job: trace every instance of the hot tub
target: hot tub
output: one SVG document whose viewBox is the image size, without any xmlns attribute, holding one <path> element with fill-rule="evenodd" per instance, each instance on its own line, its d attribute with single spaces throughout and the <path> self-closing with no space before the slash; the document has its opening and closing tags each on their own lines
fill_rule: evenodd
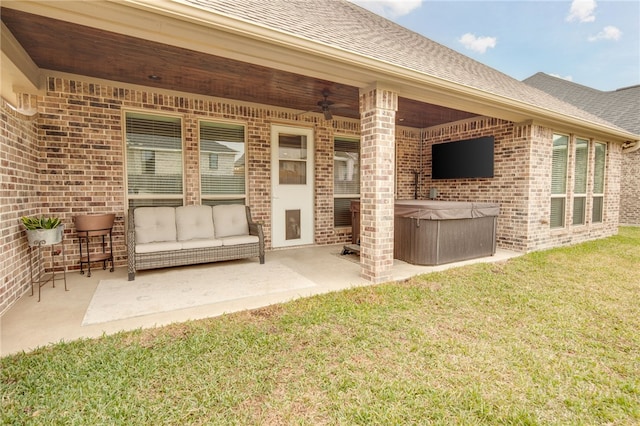
<svg viewBox="0 0 640 426">
<path fill-rule="evenodd" d="M 500 206 L 494 203 L 458 202 L 423 200 L 396 200 L 394 207 L 394 257 L 412 264 L 423 265 L 436 265 L 494 255 L 496 248 L 496 224 Z M 353 229 L 352 241 L 355 245 L 359 241 L 360 221 L 360 210 L 359 201 L 352 201 L 351 206 Z"/>
</svg>

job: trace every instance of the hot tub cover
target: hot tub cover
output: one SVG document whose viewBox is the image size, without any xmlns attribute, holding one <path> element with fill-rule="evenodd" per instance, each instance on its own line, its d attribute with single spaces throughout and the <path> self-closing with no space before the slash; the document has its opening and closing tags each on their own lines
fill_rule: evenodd
<svg viewBox="0 0 640 426">
<path fill-rule="evenodd" d="M 426 220 L 439 220 L 462 219 L 499 216 L 500 205 L 496 203 L 464 202 L 452 201 L 417 200 L 395 200 L 394 205 L 394 217 L 423 219 Z M 352 200 L 350 207 L 351 213 L 359 213 L 360 209 L 360 200 Z"/>
<path fill-rule="evenodd" d="M 498 216 L 500 209 L 499 204 L 493 203 L 466 202 L 450 201 L 415 200 L 396 200 L 394 210 L 395 217 L 399 217 L 432 220 L 441 220 L 462 219 L 486 217 Z"/>
</svg>

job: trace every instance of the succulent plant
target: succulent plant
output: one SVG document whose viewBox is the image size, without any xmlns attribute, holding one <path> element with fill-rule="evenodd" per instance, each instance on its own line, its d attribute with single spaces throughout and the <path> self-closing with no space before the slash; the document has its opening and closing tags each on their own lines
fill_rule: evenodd
<svg viewBox="0 0 640 426">
<path fill-rule="evenodd" d="M 61 223 L 61 219 L 54 217 L 44 218 L 46 217 L 30 217 L 26 216 L 21 218 L 23 224 L 27 230 L 44 229 L 56 229 Z"/>
</svg>

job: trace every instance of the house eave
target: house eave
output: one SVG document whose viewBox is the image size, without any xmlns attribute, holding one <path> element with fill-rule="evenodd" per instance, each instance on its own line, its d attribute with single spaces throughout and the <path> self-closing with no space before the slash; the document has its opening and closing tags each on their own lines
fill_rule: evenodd
<svg viewBox="0 0 640 426">
<path fill-rule="evenodd" d="M 28 2 L 4 0 L 2 6 L 40 15 L 201 52 L 362 88 L 376 84 L 391 88 L 406 98 L 517 122 L 532 120 L 549 127 L 591 134 L 595 137 L 623 142 L 639 139 L 638 135 L 633 135 L 623 130 L 547 109 L 503 96 L 358 54 L 336 47 L 221 14 L 215 14 L 187 3 L 169 0 L 136 0 L 93 2 L 77 1 L 54 2 L 38 0 Z"/>
<path fill-rule="evenodd" d="M 38 93 L 41 88 L 41 74 L 39 69 L 5 25 L 2 22 L 0 31 L 1 69 L 2 77 L 0 87 L 0 94 L 7 102 L 15 107 L 20 107 L 19 93 Z M 28 113 L 28 111 L 22 111 L 21 112 Z"/>
</svg>

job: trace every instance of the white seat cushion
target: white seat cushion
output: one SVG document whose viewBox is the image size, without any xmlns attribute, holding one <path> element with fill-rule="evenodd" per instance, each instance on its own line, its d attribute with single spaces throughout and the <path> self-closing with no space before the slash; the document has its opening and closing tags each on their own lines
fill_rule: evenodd
<svg viewBox="0 0 640 426">
<path fill-rule="evenodd" d="M 219 239 L 193 239 L 191 240 L 181 242 L 182 246 L 182 249 L 209 248 L 212 247 L 219 247 L 223 245 L 223 241 Z"/>
<path fill-rule="evenodd" d="M 174 251 L 182 249 L 182 243 L 175 241 L 172 242 L 161 242 L 141 243 L 137 243 L 135 249 L 135 253 L 150 253 L 166 251 Z"/>
<path fill-rule="evenodd" d="M 233 204 L 235 205 L 217 205 L 212 207 L 212 211 L 215 229 L 216 238 L 221 238 L 230 236 L 247 235 L 249 234 L 249 229 L 247 221 L 245 205 Z"/>
<path fill-rule="evenodd" d="M 176 208 L 176 228 L 178 241 L 186 241 L 196 239 L 213 239 L 215 235 L 214 232 L 214 226 L 211 207 L 206 205 L 190 205 Z"/>
<path fill-rule="evenodd" d="M 226 237 L 222 238 L 222 243 L 224 246 L 228 246 L 242 244 L 256 243 L 259 242 L 258 236 L 250 235 L 243 235 L 239 236 L 234 236 Z"/>
<path fill-rule="evenodd" d="M 135 209 L 134 214 L 134 219 L 136 244 L 140 244 L 156 242 L 176 241 L 176 234 L 175 211 L 175 207 L 140 207 Z"/>
</svg>

